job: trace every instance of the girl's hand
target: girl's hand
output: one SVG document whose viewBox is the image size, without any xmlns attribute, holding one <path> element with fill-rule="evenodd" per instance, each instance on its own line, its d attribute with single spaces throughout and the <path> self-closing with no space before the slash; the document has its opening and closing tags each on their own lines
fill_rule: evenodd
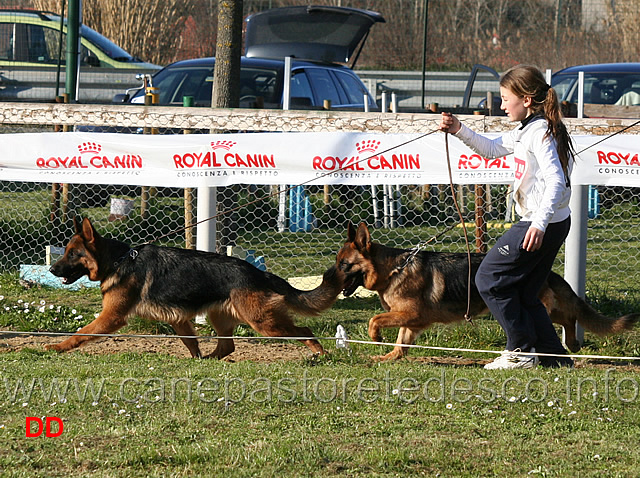
<svg viewBox="0 0 640 478">
<path fill-rule="evenodd" d="M 543 240 L 544 232 L 534 227 L 530 227 L 525 235 L 523 243 L 523 249 L 529 252 L 535 251 L 541 247 Z"/>
<path fill-rule="evenodd" d="M 451 134 L 455 134 L 461 129 L 461 124 L 459 120 L 454 116 L 450 113 L 442 112 L 441 121 L 439 128 L 442 131 L 447 132 Z"/>
</svg>

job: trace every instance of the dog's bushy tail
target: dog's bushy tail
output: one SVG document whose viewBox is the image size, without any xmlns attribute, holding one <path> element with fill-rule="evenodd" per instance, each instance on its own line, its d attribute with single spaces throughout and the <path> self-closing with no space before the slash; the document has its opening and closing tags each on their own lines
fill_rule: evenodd
<svg viewBox="0 0 640 478">
<path fill-rule="evenodd" d="M 322 283 L 314 289 L 307 291 L 298 290 L 292 287 L 290 291 L 285 295 L 287 305 L 294 311 L 302 315 L 309 316 L 316 315 L 329 308 L 334 304 L 343 288 L 344 282 L 344 273 L 340 271 L 333 265 L 324 272 Z"/>
<path fill-rule="evenodd" d="M 634 313 L 618 317 L 609 317 L 604 315 L 597 311 L 584 301 L 581 301 L 583 305 L 577 315 L 577 321 L 588 331 L 601 335 L 620 333 L 633 328 L 640 318 L 640 314 Z"/>
<path fill-rule="evenodd" d="M 600 335 L 616 334 L 632 329 L 640 319 L 640 314 L 635 313 L 617 317 L 610 317 L 602 314 L 577 295 L 566 281 L 559 274 L 551 273 L 548 279 L 548 283 L 553 296 L 546 295 L 543 300 L 548 307 L 552 321 L 564 327 L 567 334 L 567 345 L 574 353 L 581 348 L 575 337 L 575 323 L 577 322 L 588 331 Z"/>
</svg>

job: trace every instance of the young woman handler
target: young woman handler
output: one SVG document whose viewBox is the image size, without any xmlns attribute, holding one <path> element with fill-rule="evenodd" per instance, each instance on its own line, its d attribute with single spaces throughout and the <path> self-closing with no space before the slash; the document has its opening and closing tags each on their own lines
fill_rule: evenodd
<svg viewBox="0 0 640 478">
<path fill-rule="evenodd" d="M 570 226 L 570 175 L 573 163 L 573 145 L 562 119 L 556 91 L 547 84 L 543 74 L 536 67 L 519 65 L 507 71 L 500 79 L 501 108 L 511 121 L 520 123 L 515 129 L 495 139 L 490 139 L 474 132 L 449 113 L 442 113 L 440 129 L 454 135 L 476 152 L 487 158 L 501 157 L 513 153 L 516 168 L 513 192 L 517 211 L 521 220 L 500 237 L 484 259 L 475 278 L 478 289 L 490 310 L 506 333 L 507 339 L 506 351 L 484 368 L 493 369 L 529 368 L 540 364 L 544 366 L 573 366 L 573 361 L 568 357 L 539 357 L 528 353 L 567 355 L 542 302 L 536 297 L 551 269 L 556 256 L 568 233 Z"/>
</svg>

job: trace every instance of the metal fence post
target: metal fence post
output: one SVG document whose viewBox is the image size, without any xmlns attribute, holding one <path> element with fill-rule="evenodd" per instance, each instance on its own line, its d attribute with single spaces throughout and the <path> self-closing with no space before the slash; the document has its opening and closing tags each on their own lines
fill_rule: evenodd
<svg viewBox="0 0 640 478">
<path fill-rule="evenodd" d="M 290 110 L 291 88 L 292 58 L 289 56 L 285 57 L 283 94 L 282 105 L 283 110 Z M 278 213 L 277 228 L 278 232 L 284 232 L 286 228 L 286 216 L 287 212 L 286 207 L 287 189 L 285 185 L 279 185 L 278 206 Z"/>
<path fill-rule="evenodd" d="M 585 298 L 586 288 L 587 231 L 588 219 L 588 186 L 572 186 L 570 205 L 572 221 L 570 230 L 565 243 L 565 271 L 564 276 L 566 280 L 578 296 Z M 584 72 L 579 72 L 579 92 L 578 117 L 583 118 L 584 106 L 583 96 L 584 88 Z M 584 341 L 584 330 L 576 321 L 576 336 L 581 346 Z M 565 342 L 566 332 L 563 328 L 563 342 Z"/>
<path fill-rule="evenodd" d="M 197 222 L 196 243 L 196 249 L 204 251 L 216 252 L 216 219 L 206 221 L 217 213 L 217 187 L 201 186 L 197 188 L 197 209 L 196 218 Z"/>
</svg>

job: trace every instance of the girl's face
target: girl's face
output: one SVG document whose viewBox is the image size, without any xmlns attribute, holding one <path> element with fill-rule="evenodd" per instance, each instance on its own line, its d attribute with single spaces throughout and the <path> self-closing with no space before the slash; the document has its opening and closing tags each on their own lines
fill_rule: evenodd
<svg viewBox="0 0 640 478">
<path fill-rule="evenodd" d="M 502 102 L 500 107 L 507 115 L 510 121 L 523 121 L 530 113 L 530 107 L 532 103 L 532 99 L 529 97 L 522 97 L 518 96 L 508 89 L 501 86 L 500 91 Z"/>
</svg>

